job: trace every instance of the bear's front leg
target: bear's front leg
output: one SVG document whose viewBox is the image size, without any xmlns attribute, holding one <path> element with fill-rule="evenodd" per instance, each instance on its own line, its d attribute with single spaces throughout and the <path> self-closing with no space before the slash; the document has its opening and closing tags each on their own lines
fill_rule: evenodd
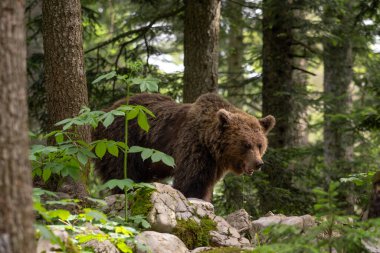
<svg viewBox="0 0 380 253">
<path fill-rule="evenodd" d="M 213 189 L 216 182 L 216 177 L 217 175 L 215 167 L 211 159 L 203 157 L 203 158 L 198 159 L 191 161 L 193 159 L 187 159 L 185 163 L 178 163 L 174 174 L 174 178 L 173 187 L 178 190 L 182 192 L 187 198 L 195 198 L 202 199 L 211 203 L 213 194 Z"/>
</svg>

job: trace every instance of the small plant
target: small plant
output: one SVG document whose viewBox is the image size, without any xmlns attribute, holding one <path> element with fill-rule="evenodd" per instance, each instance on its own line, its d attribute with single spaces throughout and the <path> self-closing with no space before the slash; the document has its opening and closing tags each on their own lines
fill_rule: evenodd
<svg viewBox="0 0 380 253">
<path fill-rule="evenodd" d="M 148 117 L 155 117 L 151 111 L 141 105 L 129 105 L 129 88 L 134 85 L 138 85 L 141 91 L 158 91 L 157 80 L 149 76 L 145 78 L 130 78 L 111 72 L 96 79 L 94 83 L 114 78 L 125 83 L 127 87 L 126 104 L 109 112 L 93 111 L 85 107 L 80 111 L 78 116 L 60 121 L 56 125 L 63 128 L 40 136 L 30 134 L 34 137 L 42 139 L 55 138 L 56 142 L 55 146 L 35 145 L 31 146 L 30 160 L 32 161 L 33 175 L 41 177 L 45 182 L 49 180 L 52 174 L 56 174 L 62 177 L 70 176 L 75 180 L 82 180 L 87 184 L 91 159 L 102 159 L 106 153 L 116 157 L 122 153 L 124 157 L 124 179 L 113 179 L 100 186 L 99 190 L 118 188 L 124 190 L 125 200 L 125 218 L 115 217 L 112 221 L 103 213 L 94 209 L 82 209 L 79 214 L 72 214 L 64 209 L 49 210 L 45 205 L 77 205 L 77 200 L 58 200 L 48 201 L 42 204 L 41 195 L 48 195 L 56 197 L 54 193 L 37 188 L 34 191 L 34 210 L 45 220 L 44 224 L 36 224 L 38 234 L 48 239 L 53 243 L 59 245 L 63 252 L 67 251 L 67 242 L 63 242 L 52 232 L 52 228 L 65 230 L 74 237 L 69 241 L 80 251 L 80 245 L 93 239 L 101 241 L 108 240 L 115 244 L 121 252 L 132 252 L 131 248 L 124 242 L 132 240 L 137 231 L 127 225 L 146 228 L 150 226 L 144 216 L 148 211 L 146 205 L 143 211 L 140 205 L 131 205 L 131 215 L 129 215 L 128 204 L 130 197 L 128 193 L 132 190 L 138 193 L 151 194 L 155 189 L 153 185 L 145 183 L 135 183 L 127 177 L 128 153 L 140 153 L 143 160 L 150 159 L 154 162 L 162 162 L 169 166 L 174 166 L 174 159 L 158 150 L 136 146 L 128 146 L 128 122 L 135 119 L 143 131 L 149 131 Z M 98 140 L 88 143 L 80 139 L 77 129 L 84 126 L 98 127 L 100 123 L 106 128 L 112 124 L 116 117 L 125 117 L 125 138 L 123 142 L 111 140 Z M 92 223 L 103 232 L 94 234 L 82 225 L 87 222 Z"/>
<path fill-rule="evenodd" d="M 129 105 L 130 89 L 131 85 L 139 85 L 141 91 L 143 92 L 147 91 L 154 92 L 158 92 L 158 79 L 149 76 L 143 79 L 139 78 L 129 78 L 125 75 L 119 75 L 114 71 L 99 77 L 92 83 L 96 83 L 104 79 L 108 80 L 115 78 L 125 83 L 126 87 L 126 104 L 110 112 L 109 116 L 105 116 L 108 118 L 107 122 L 104 126 L 106 127 L 112 124 L 115 112 L 117 116 L 124 116 L 124 122 L 125 126 L 124 133 L 124 143 L 122 149 L 124 156 L 123 170 L 124 172 L 124 180 L 119 180 L 116 186 L 124 190 L 125 198 L 125 218 L 127 221 L 128 213 L 128 192 L 131 188 L 127 173 L 128 163 L 128 152 L 135 153 L 141 152 L 141 156 L 143 160 L 151 158 L 153 162 L 161 161 L 169 166 L 174 166 L 174 159 L 171 157 L 159 151 L 136 146 L 132 147 L 128 147 L 128 129 L 129 121 L 137 118 L 138 125 L 145 131 L 148 132 L 150 127 L 148 123 L 147 116 L 155 117 L 153 113 L 145 107 L 137 105 Z M 104 144 L 101 149 L 99 147 L 97 153 L 100 159 L 105 152 Z M 98 143 L 95 149 L 96 150 L 99 143 Z"/>
<path fill-rule="evenodd" d="M 132 249 L 125 241 L 131 241 L 137 232 L 134 228 L 124 225 L 115 221 L 109 220 L 105 214 L 97 210 L 88 208 L 84 208 L 81 213 L 75 215 L 64 209 L 47 210 L 41 202 L 41 195 L 46 194 L 53 197 L 56 197 L 55 193 L 37 188 L 35 188 L 33 194 L 34 208 L 37 213 L 45 220 L 46 224 L 37 224 L 36 227 L 38 236 L 42 237 L 51 241 L 52 244 L 58 245 L 63 252 L 82 252 L 81 244 L 94 240 L 102 241 L 107 240 L 114 244 L 122 253 L 132 253 Z M 53 230 L 66 231 L 70 236 L 67 242 L 63 242 L 61 238 L 56 236 Z M 47 201 L 44 205 L 53 204 L 74 204 L 75 200 L 68 201 L 62 200 L 60 201 Z M 94 229 L 84 225 L 87 223 L 91 223 L 97 230 L 94 233 Z"/>
<path fill-rule="evenodd" d="M 98 158 L 102 159 L 107 152 L 112 155 L 117 157 L 121 151 L 124 155 L 124 180 L 113 179 L 104 184 L 102 188 L 107 188 L 111 189 L 117 187 L 124 190 L 126 199 L 128 199 L 127 193 L 129 190 L 148 186 L 148 184 L 136 184 L 131 180 L 127 178 L 128 157 L 126 153 L 141 153 L 142 160 L 151 159 L 153 163 L 160 161 L 169 166 L 174 166 L 174 159 L 171 157 L 157 150 L 136 146 L 128 147 L 128 122 L 136 119 L 140 127 L 145 131 L 149 131 L 148 117 L 155 117 L 153 113 L 145 107 L 138 105 L 129 105 L 130 87 L 134 85 L 139 85 L 141 91 L 149 91 L 153 92 L 158 91 L 157 79 L 150 76 L 143 78 L 129 78 L 123 75 L 119 75 L 113 71 L 97 78 L 94 83 L 114 78 L 125 83 L 127 87 L 126 104 L 108 112 L 98 111 L 92 111 L 88 108 L 84 108 L 80 111 L 78 116 L 60 121 L 56 125 L 62 127 L 62 130 L 57 130 L 39 137 L 43 139 L 54 137 L 57 144 L 54 146 L 34 145 L 31 149 L 30 160 L 32 161 L 33 173 L 34 176 L 39 176 L 46 182 L 52 174 L 57 174 L 63 177 L 70 176 L 75 180 L 79 180 L 82 174 L 82 181 L 85 182 L 89 174 L 88 168 L 90 159 Z M 116 117 L 124 117 L 125 121 L 125 137 L 124 142 L 117 142 L 113 140 L 98 140 L 88 143 L 79 139 L 77 131 L 78 127 L 88 125 L 94 128 L 101 124 L 106 128 L 111 125 Z M 126 220 L 128 216 L 128 202 L 125 203 Z"/>
</svg>

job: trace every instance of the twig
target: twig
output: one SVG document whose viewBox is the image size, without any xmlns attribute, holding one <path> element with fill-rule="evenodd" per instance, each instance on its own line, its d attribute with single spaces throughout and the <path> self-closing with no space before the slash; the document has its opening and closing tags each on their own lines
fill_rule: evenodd
<svg viewBox="0 0 380 253">
<path fill-rule="evenodd" d="M 144 34 L 150 29 L 151 29 L 154 24 L 158 21 L 162 19 L 174 16 L 184 10 L 184 6 L 180 8 L 171 12 L 166 13 L 157 17 L 146 26 L 120 34 L 118 36 L 114 37 L 113 38 L 100 43 L 94 47 L 85 51 L 85 55 L 86 54 L 95 50 L 99 48 L 101 48 L 107 45 L 117 41 L 131 35 L 138 33 Z"/>
<path fill-rule="evenodd" d="M 292 69 L 299 70 L 300 71 L 311 75 L 316 76 L 316 74 L 312 72 L 306 70 L 295 66 L 293 65 L 292 64 Z"/>
</svg>

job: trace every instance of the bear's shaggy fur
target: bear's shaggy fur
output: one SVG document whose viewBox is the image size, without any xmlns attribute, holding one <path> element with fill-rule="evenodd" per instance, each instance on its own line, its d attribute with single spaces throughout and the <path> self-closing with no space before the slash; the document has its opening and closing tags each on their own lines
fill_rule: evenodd
<svg viewBox="0 0 380 253">
<path fill-rule="evenodd" d="M 274 116 L 268 116 L 260 120 L 236 108 L 216 94 L 209 93 L 199 97 L 194 104 L 178 104 L 169 97 L 158 94 L 139 94 L 130 98 L 130 105 L 143 105 L 155 114 L 156 118 L 149 120 L 151 130 L 147 133 L 140 129 L 136 120 L 130 121 L 129 130 L 129 146 L 135 145 L 159 150 L 174 157 L 176 165 L 173 169 L 161 163 L 152 163 L 148 160 L 142 161 L 140 154 L 128 154 L 128 177 L 137 182 L 150 182 L 172 176 L 174 178 L 173 187 L 181 191 L 186 197 L 192 197 L 211 201 L 214 184 L 229 171 L 239 174 L 245 173 L 251 175 L 253 171 L 259 169 L 263 163 L 262 159 L 267 147 L 267 141 L 266 134 L 273 128 L 275 121 Z M 97 162 L 96 168 L 104 180 L 117 179 L 123 178 L 123 155 L 116 157 L 107 154 L 102 160 Z M 124 121 L 123 117 L 118 117 L 111 126 L 106 129 L 99 127 L 94 134 L 95 139 L 110 139 L 123 142 L 124 136 Z M 125 100 L 119 100 L 109 110 L 114 109 L 125 103 Z"/>
</svg>

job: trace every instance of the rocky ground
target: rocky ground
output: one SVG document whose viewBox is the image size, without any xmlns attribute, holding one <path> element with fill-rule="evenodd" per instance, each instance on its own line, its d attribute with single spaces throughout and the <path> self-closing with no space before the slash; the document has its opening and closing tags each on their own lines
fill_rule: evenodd
<svg viewBox="0 0 380 253">
<path fill-rule="evenodd" d="M 148 230 L 144 231 L 137 235 L 135 239 L 134 252 L 141 253 L 149 252 L 158 253 L 179 253 L 218 252 L 251 252 L 258 242 L 266 239 L 261 236 L 261 231 L 270 225 L 277 224 L 283 224 L 297 227 L 304 230 L 316 225 L 314 218 L 309 215 L 288 217 L 283 215 L 277 215 L 270 213 L 256 220 L 252 220 L 248 213 L 243 209 L 237 211 L 224 218 L 216 215 L 215 216 L 213 204 L 197 199 L 187 199 L 178 191 L 167 185 L 155 183 L 156 190 L 148 197 L 149 209 L 146 214 L 147 219 L 151 226 Z M 103 212 L 112 215 L 124 216 L 124 195 L 113 195 L 105 198 L 107 205 L 103 208 Z M 91 240 L 85 246 L 92 248 L 94 252 L 100 253 L 107 252 L 115 253 L 120 252 L 113 244 L 106 240 L 102 241 Z M 55 252 L 46 240 L 40 239 L 37 252 Z M 68 235 L 66 231 L 55 231 L 53 232 L 65 240 Z M 100 230 L 89 224 L 89 230 L 95 233 L 102 233 Z M 222 251 L 214 251 L 219 248 Z"/>
</svg>

